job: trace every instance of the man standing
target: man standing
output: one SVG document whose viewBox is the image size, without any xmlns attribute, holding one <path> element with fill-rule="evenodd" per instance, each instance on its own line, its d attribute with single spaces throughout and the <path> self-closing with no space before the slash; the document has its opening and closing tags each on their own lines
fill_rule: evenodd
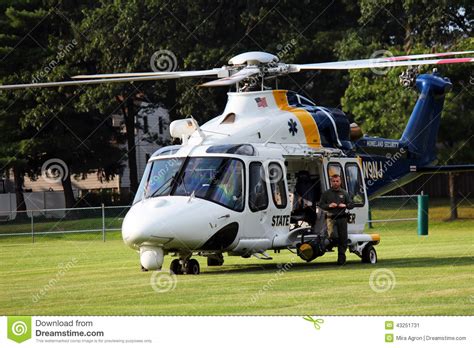
<svg viewBox="0 0 474 348">
<path fill-rule="evenodd" d="M 335 228 L 337 228 L 338 240 L 338 258 L 337 265 L 345 265 L 346 259 L 345 253 L 347 248 L 347 240 L 348 236 L 347 231 L 347 216 L 346 209 L 353 209 L 353 203 L 347 191 L 346 191 L 341 188 L 341 179 L 340 175 L 336 174 L 330 177 L 331 188 L 323 193 L 321 197 L 320 204 L 321 209 L 327 211 L 327 222 L 329 237 L 334 238 L 333 233 Z"/>
</svg>

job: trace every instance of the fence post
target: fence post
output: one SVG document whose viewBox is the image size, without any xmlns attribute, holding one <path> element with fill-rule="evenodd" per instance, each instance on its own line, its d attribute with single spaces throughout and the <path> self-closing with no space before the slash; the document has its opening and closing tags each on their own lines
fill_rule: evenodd
<svg viewBox="0 0 474 348">
<path fill-rule="evenodd" d="M 34 232 L 34 220 L 33 211 L 31 211 L 31 229 L 32 239 L 32 243 L 35 243 Z M 27 211 L 26 212 L 27 214 Z"/>
<path fill-rule="evenodd" d="M 429 215 L 428 211 L 429 207 L 429 197 L 430 196 L 421 194 L 422 195 L 418 195 L 418 234 L 419 236 L 428 235 L 428 219 Z"/>
<path fill-rule="evenodd" d="M 103 238 L 103 242 L 105 242 L 105 237 L 106 239 L 105 234 L 105 210 L 104 203 L 101 204 L 102 214 L 102 230 Z"/>
</svg>

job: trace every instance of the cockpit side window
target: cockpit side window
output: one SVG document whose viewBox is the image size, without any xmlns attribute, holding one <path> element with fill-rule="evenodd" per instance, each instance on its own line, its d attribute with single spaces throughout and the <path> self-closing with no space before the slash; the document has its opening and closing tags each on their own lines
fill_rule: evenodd
<svg viewBox="0 0 474 348">
<path fill-rule="evenodd" d="M 328 172 L 328 179 L 329 181 L 331 177 L 336 174 L 340 176 L 341 178 L 341 186 L 345 191 L 346 187 L 346 183 L 344 177 L 344 173 L 342 167 L 339 163 L 331 162 L 333 163 L 329 163 L 327 168 Z"/>
<path fill-rule="evenodd" d="M 133 204 L 147 198 L 168 195 L 173 184 L 173 180 L 184 160 L 184 158 L 169 158 L 167 159 L 155 160 L 148 163 L 146 167 L 134 200 Z"/>
<path fill-rule="evenodd" d="M 265 179 L 265 172 L 262 163 L 258 162 L 251 162 L 249 168 L 249 207 L 252 212 L 259 211 L 267 209 L 268 205 L 268 194 Z"/>
<path fill-rule="evenodd" d="M 347 182 L 347 190 L 350 196 L 353 201 L 354 205 L 359 206 L 363 206 L 365 202 L 365 194 L 363 185 L 362 178 L 359 167 L 356 163 L 347 163 L 345 167 L 346 176 Z"/>
<path fill-rule="evenodd" d="M 269 175 L 270 185 L 272 193 L 273 201 L 276 207 L 280 209 L 286 208 L 287 202 L 287 197 L 284 176 L 284 172 L 280 164 L 276 162 L 271 162 L 269 165 Z"/>
</svg>

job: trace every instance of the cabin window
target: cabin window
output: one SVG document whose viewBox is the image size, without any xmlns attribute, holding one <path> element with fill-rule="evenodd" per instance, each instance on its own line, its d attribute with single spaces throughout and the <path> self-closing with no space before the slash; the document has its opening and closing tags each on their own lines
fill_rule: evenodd
<svg viewBox="0 0 474 348">
<path fill-rule="evenodd" d="M 355 206 L 363 206 L 365 202 L 365 194 L 362 179 L 361 173 L 359 167 L 356 163 L 348 163 L 345 167 L 346 176 L 347 180 L 347 190 Z"/>
<path fill-rule="evenodd" d="M 344 177 L 344 175 L 342 167 L 339 163 L 336 163 L 332 162 L 334 163 L 329 163 L 327 169 L 328 167 L 328 180 L 330 183 L 330 178 L 334 175 L 338 174 L 341 178 L 341 187 L 344 189 L 346 189 L 346 185 Z"/>
<path fill-rule="evenodd" d="M 280 209 L 286 208 L 287 202 L 287 198 L 285 186 L 284 176 L 284 172 L 280 164 L 275 162 L 269 163 L 269 178 L 273 201 L 276 207 Z"/>
<path fill-rule="evenodd" d="M 250 210 L 254 212 L 264 210 L 268 207 L 268 196 L 266 184 L 265 179 L 265 172 L 262 163 L 258 162 L 251 162 L 249 168 L 249 206 Z"/>
</svg>

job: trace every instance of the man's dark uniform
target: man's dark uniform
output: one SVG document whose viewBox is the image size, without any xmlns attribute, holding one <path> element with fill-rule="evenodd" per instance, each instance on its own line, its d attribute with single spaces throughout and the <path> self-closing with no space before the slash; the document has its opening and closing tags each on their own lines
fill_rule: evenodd
<svg viewBox="0 0 474 348">
<path fill-rule="evenodd" d="M 348 236 L 347 229 L 347 215 L 345 209 L 353 209 L 353 203 L 348 193 L 340 187 L 338 190 L 331 188 L 324 192 L 321 197 L 320 204 L 321 209 L 327 211 L 328 227 L 329 237 L 332 237 L 333 229 L 337 227 L 338 241 L 338 263 L 345 263 L 345 254 L 347 247 L 347 240 Z M 335 207 L 330 209 L 329 204 L 334 203 L 338 204 L 342 203 L 345 204 L 346 208 Z"/>
</svg>

